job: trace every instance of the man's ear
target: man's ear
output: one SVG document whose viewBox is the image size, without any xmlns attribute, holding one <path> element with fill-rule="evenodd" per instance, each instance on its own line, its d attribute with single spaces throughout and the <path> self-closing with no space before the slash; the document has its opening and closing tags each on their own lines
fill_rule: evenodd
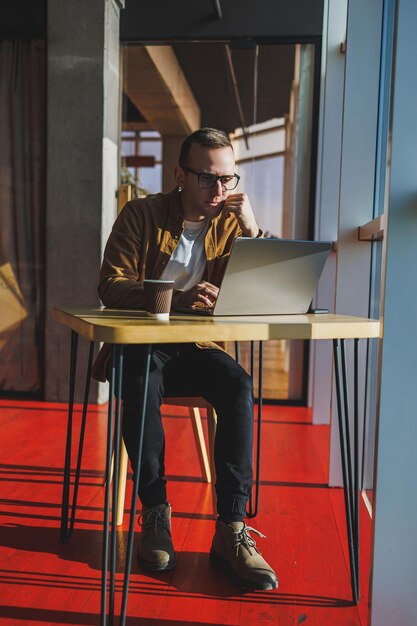
<svg viewBox="0 0 417 626">
<path fill-rule="evenodd" d="M 174 170 L 174 175 L 176 183 L 178 187 L 184 187 L 185 181 L 185 174 L 184 170 L 180 167 L 176 167 Z"/>
</svg>

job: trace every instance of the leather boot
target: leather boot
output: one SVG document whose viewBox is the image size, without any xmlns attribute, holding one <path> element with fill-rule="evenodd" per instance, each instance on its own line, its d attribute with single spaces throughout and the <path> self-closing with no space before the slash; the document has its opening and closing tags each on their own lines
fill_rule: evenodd
<svg viewBox="0 0 417 626">
<path fill-rule="evenodd" d="M 168 503 L 149 507 L 143 506 L 142 512 L 139 518 L 139 523 L 142 528 L 138 542 L 138 560 L 139 564 L 143 569 L 152 571 L 161 570 L 169 570 L 174 568 L 176 564 L 175 552 L 172 541 L 171 530 L 171 507 Z"/>
<path fill-rule="evenodd" d="M 253 532 L 262 537 L 266 537 L 253 528 L 246 526 L 244 522 L 224 523 L 217 520 L 215 534 L 213 540 L 210 555 L 211 562 L 225 571 L 236 586 L 244 590 L 272 590 L 278 588 L 278 581 L 275 573 L 262 556 L 256 546 L 256 542 L 249 533 Z"/>
</svg>

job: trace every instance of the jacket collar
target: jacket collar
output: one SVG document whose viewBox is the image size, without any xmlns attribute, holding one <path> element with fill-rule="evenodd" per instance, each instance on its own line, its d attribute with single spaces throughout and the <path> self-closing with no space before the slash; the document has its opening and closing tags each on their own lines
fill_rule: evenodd
<svg viewBox="0 0 417 626">
<path fill-rule="evenodd" d="M 183 221 L 183 211 L 181 201 L 181 193 L 178 188 L 176 188 L 168 193 L 169 201 L 169 210 L 172 222 L 174 224 L 179 227 L 182 227 Z"/>
</svg>

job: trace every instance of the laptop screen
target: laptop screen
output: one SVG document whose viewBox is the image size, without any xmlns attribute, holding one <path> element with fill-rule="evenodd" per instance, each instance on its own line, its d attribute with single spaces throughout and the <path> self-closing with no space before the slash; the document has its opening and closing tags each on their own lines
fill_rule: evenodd
<svg viewBox="0 0 417 626">
<path fill-rule="evenodd" d="M 303 314 L 308 310 L 331 247 L 331 242 L 326 242 L 256 238 L 242 238 L 236 239 L 228 262 L 218 298 L 214 310 L 214 315 L 255 315 L 278 314 Z"/>
</svg>

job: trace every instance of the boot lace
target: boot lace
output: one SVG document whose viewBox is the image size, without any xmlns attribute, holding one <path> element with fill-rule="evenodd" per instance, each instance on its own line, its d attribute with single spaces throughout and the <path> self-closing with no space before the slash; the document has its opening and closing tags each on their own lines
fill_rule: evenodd
<svg viewBox="0 0 417 626">
<path fill-rule="evenodd" d="M 171 532 L 168 517 L 165 513 L 163 509 L 151 509 L 144 513 L 140 513 L 138 520 L 139 524 L 143 529 L 143 533 L 151 533 L 153 532 L 156 537 L 158 534 L 158 527 L 166 530 L 171 537 Z"/>
<path fill-rule="evenodd" d="M 260 554 L 260 553 L 256 546 L 256 541 L 250 536 L 249 532 L 253 532 L 262 538 L 266 538 L 266 536 L 257 530 L 252 527 L 244 525 L 240 531 L 235 531 L 232 536 L 232 544 L 236 551 L 236 556 L 238 556 L 239 548 L 240 546 L 244 546 L 248 550 L 249 554 L 253 554 L 253 549 Z"/>
</svg>

